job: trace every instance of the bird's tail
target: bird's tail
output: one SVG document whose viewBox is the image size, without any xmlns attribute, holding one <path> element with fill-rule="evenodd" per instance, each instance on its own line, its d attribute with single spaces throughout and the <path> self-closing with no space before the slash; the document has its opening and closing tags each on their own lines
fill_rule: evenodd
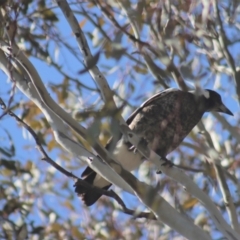
<svg viewBox="0 0 240 240">
<path fill-rule="evenodd" d="M 91 188 L 84 186 L 78 181 L 77 181 L 74 186 L 75 187 L 75 191 L 80 197 L 86 206 L 90 206 L 94 204 L 102 195 L 102 194 L 98 192 Z M 89 167 L 87 167 L 84 172 L 83 172 L 81 177 L 82 177 L 83 180 L 92 185 L 95 178 L 97 173 L 94 171 Z M 103 188 L 104 190 L 108 190 L 111 185 L 111 184 L 104 187 Z"/>
</svg>

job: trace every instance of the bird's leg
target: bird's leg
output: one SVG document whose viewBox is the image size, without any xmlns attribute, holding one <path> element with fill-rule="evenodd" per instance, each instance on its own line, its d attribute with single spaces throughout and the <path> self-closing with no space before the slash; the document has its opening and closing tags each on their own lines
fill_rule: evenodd
<svg viewBox="0 0 240 240">
<path fill-rule="evenodd" d="M 171 167 L 175 165 L 173 164 L 172 161 L 169 160 L 165 157 L 161 157 L 161 159 L 165 161 L 165 162 L 161 164 L 162 166 Z M 157 170 L 156 172 L 157 174 L 161 174 L 162 173 L 161 170 Z"/>
<path fill-rule="evenodd" d="M 162 166 L 167 166 L 171 167 L 175 164 L 171 163 L 173 162 L 169 160 L 165 157 L 162 157 L 160 158 L 166 162 L 162 163 Z"/>
</svg>

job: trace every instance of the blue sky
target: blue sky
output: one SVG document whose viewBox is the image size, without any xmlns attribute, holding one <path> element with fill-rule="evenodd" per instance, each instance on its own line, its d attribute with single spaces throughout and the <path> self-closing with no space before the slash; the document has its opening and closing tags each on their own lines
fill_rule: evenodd
<svg viewBox="0 0 240 240">
<path fill-rule="evenodd" d="M 16 158 L 20 160 L 23 163 L 30 159 L 35 162 L 40 169 L 47 170 L 49 166 L 40 160 L 40 155 L 34 146 L 34 142 L 26 133 L 22 128 L 17 126 L 16 122 L 10 116 L 5 116 L 0 123 L 0 128 L 1 144 L 5 146 L 9 145 L 4 129 L 8 130 L 12 137 L 16 148 Z M 57 57 L 56 46 L 52 42 L 50 49 L 51 55 L 55 54 L 59 62 L 63 64 L 65 70 L 69 71 L 69 74 L 77 77 L 87 85 L 95 88 L 95 84 L 88 73 L 81 75 L 78 74 L 79 70 L 83 70 L 83 65 L 64 49 L 63 53 L 60 48 L 59 57 Z M 229 86 L 229 81 L 226 76 L 222 75 L 221 76 L 218 84 L 214 75 L 209 75 L 210 80 L 209 83 L 205 85 L 205 80 L 203 88 L 212 88 L 217 85 L 226 86 L 229 88 L 229 93 L 219 91 L 221 94 L 224 102 L 229 109 L 235 114 L 234 118 L 226 116 L 230 122 L 239 118 L 238 110 L 239 106 L 235 98 L 234 86 Z M 130 95 L 128 100 L 135 106 L 139 106 L 142 103 L 135 97 L 145 94 L 149 96 L 151 92 L 159 90 L 152 84 L 153 80 L 149 74 L 145 75 L 136 74 L 135 81 L 136 90 L 134 94 Z M 113 68 L 116 67 L 116 71 L 106 76 L 111 87 L 116 86 L 116 82 L 123 77 L 123 71 L 127 69 L 129 60 L 125 58 L 118 61 L 105 58 L 104 54 L 101 54 L 98 66 L 100 67 L 100 70 L 105 70 L 104 66 L 105 62 Z M 34 58 L 30 58 L 49 90 L 53 98 L 56 99 L 55 95 L 50 91 L 49 82 L 54 83 L 61 83 L 63 77 L 52 67 Z M 59 11 L 60 22 L 58 24 L 59 29 L 67 40 L 69 44 L 74 44 L 77 48 L 77 45 L 71 30 Z M 65 217 L 68 210 L 60 206 L 55 194 L 45 196 L 44 200 L 47 202 L 49 207 L 56 209 L 59 214 Z M 9 97 L 8 91 L 11 89 L 11 85 L 4 74 L 0 71 L 0 78 L 2 79 L 0 93 L 3 100 L 7 101 Z M 83 92 L 82 99 L 87 98 L 90 103 L 96 99 L 96 95 L 89 97 L 89 91 L 84 90 Z M 77 208 L 77 212 L 81 213 L 82 211 L 80 200 L 75 196 L 72 202 Z M 18 91 L 14 97 L 14 102 L 18 102 L 26 99 L 21 92 Z M 86 23 L 83 28 L 85 33 L 94 31 L 90 23 Z M 50 156 L 54 159 L 61 161 L 57 156 L 58 151 L 51 151 Z M 126 84 L 133 80 L 131 76 L 127 75 L 122 79 Z M 89 38 L 87 39 L 93 54 L 97 52 L 97 48 L 94 49 Z M 133 208 L 138 200 L 131 198 L 129 206 Z M 198 55 L 200 64 L 204 65 L 206 63 L 203 56 Z M 123 43 L 127 46 L 129 45 L 129 52 L 131 55 L 133 49 L 128 41 Z M 60 181 L 65 178 L 60 172 L 56 178 Z M 234 45 L 230 51 L 234 53 L 238 46 Z M 81 222 L 83 219 L 81 215 L 75 220 Z M 92 213 L 95 211 L 96 206 L 89 209 Z M 177 87 L 175 83 L 171 81 L 171 87 Z M 121 218 L 129 218 L 124 214 L 120 214 Z M 36 220 L 41 220 L 33 214 L 32 217 Z M 129 194 L 124 194 L 126 199 L 130 198 Z M 77 94 L 76 89 L 71 89 L 73 93 Z M 78 18 L 78 22 L 82 22 L 82 18 Z M 149 80 L 144 83 L 143 78 Z M 73 185 L 72 180 L 68 184 Z M 66 197 L 62 197 L 63 203 Z M 73 172 L 76 174 L 80 174 L 80 172 Z M 195 53 L 193 48 L 193 50 L 193 58 Z M 126 118 L 129 114 L 129 113 L 124 116 Z M 58 183 L 56 183 L 56 187 L 58 187 Z M 66 196 L 70 193 L 66 192 Z M 35 213 L 37 213 L 37 209 L 35 209 Z M 26 148 L 27 145 L 31 147 Z"/>
</svg>

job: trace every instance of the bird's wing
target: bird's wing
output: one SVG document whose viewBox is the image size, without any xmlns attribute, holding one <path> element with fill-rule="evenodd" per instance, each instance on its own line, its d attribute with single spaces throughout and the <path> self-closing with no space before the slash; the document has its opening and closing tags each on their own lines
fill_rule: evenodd
<svg viewBox="0 0 240 240">
<path fill-rule="evenodd" d="M 172 93 L 173 92 L 180 91 L 179 89 L 173 88 L 169 88 L 154 95 L 150 98 L 145 101 L 145 102 L 141 104 L 141 106 L 134 111 L 128 118 L 126 121 L 127 124 L 129 125 L 138 113 L 145 107 L 149 105 L 154 101 L 157 99 L 164 97 L 168 94 Z M 82 173 L 81 177 L 84 178 L 85 178 L 91 175 L 93 171 L 90 167 L 87 167 L 83 173 Z M 108 141 L 105 147 L 108 151 L 109 150 L 112 143 L 112 136 Z M 122 135 L 121 132 L 117 138 L 118 139 L 120 139 Z M 125 143 L 128 144 L 129 144 L 129 150 L 132 145 L 129 143 Z"/>
<path fill-rule="evenodd" d="M 84 178 L 88 177 L 91 173 L 92 175 L 92 172 L 94 172 L 88 165 L 85 170 L 82 172 L 81 177 Z"/>
<path fill-rule="evenodd" d="M 169 88 L 154 95 L 150 98 L 145 101 L 145 102 L 141 104 L 141 106 L 134 111 L 128 118 L 126 121 L 126 122 L 128 125 L 131 124 L 132 121 L 139 112 L 145 107 L 149 105 L 157 99 L 164 97 L 169 94 L 173 92 L 180 91 L 179 89 L 173 88 Z"/>
</svg>

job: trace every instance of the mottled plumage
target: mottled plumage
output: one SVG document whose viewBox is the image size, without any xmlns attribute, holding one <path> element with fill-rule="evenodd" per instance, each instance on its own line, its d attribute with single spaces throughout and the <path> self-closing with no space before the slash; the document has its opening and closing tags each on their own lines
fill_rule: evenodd
<svg viewBox="0 0 240 240">
<path fill-rule="evenodd" d="M 131 130 L 132 130 L 147 141 L 149 147 L 162 157 L 165 158 L 167 154 L 174 150 L 183 140 L 200 120 L 205 112 L 213 111 L 222 112 L 231 115 L 233 115 L 224 105 L 219 94 L 211 90 L 204 90 L 199 96 L 193 92 L 186 92 L 176 89 L 168 89 L 157 94 L 150 98 L 137 109 L 133 112 L 126 122 Z M 113 153 L 118 161 L 120 162 L 125 169 L 131 171 L 139 167 L 142 162 L 142 156 L 134 150 L 130 143 L 125 143 L 122 137 L 118 142 L 116 147 Z M 91 169 L 88 166 L 83 173 L 82 178 L 89 183 L 102 188 L 107 189 L 112 185 Z M 80 196 L 87 206 L 91 205 L 102 195 L 91 190 L 92 189 L 87 189 L 76 183 L 76 188 L 75 190 Z M 111 140 L 106 147 L 108 149 L 111 143 Z"/>
</svg>

